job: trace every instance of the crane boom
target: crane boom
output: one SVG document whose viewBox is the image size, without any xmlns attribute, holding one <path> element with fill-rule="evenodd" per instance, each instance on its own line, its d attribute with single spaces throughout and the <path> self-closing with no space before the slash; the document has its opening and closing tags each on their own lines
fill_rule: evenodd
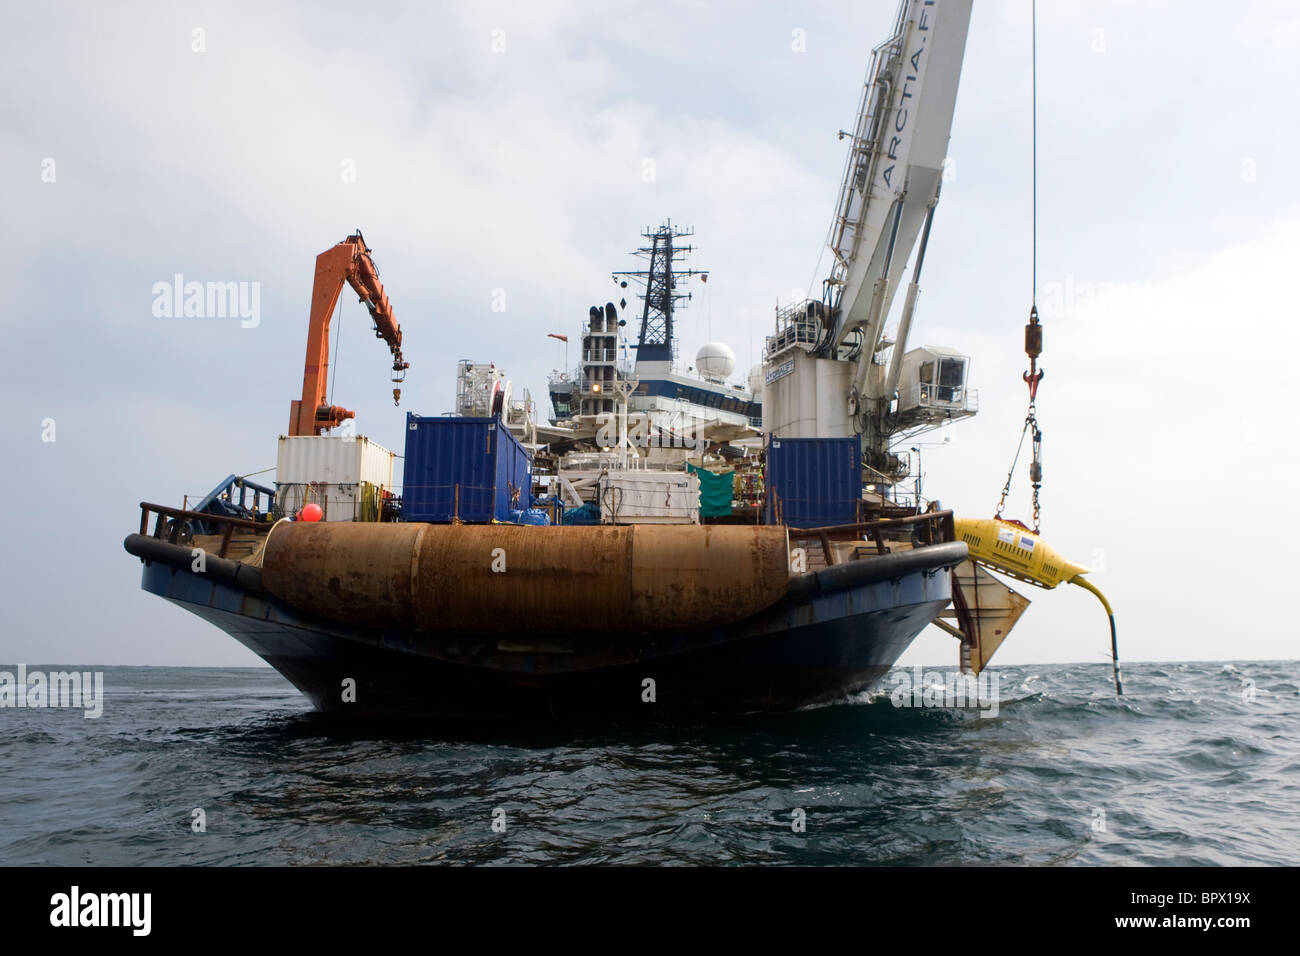
<svg viewBox="0 0 1300 956">
<path fill-rule="evenodd" d="M 971 10 L 971 0 L 902 0 L 893 35 L 873 51 L 831 230 L 832 273 L 827 281 L 833 323 L 827 346 L 833 350 L 857 329 L 862 331 L 861 361 L 869 365 L 880 342 L 884 324 L 913 246 L 938 196 L 947 151 Z"/>
<path fill-rule="evenodd" d="M 888 485 L 907 472 L 907 464 L 890 450 L 896 440 L 975 413 L 978 399 L 966 386 L 967 358 L 950 349 L 906 349 L 919 292 L 919 277 L 941 186 L 972 9 L 972 0 L 901 0 L 890 35 L 873 49 L 852 133 L 840 132 L 851 141 L 828 239 L 832 265 L 820 298 L 777 308 L 774 334 L 764 343 L 764 431 L 786 438 L 861 436 L 864 464 Z M 885 338 L 884 327 L 919 237 L 920 241 L 894 341 Z"/>
<path fill-rule="evenodd" d="M 329 330 L 331 319 L 345 283 L 350 284 L 367 308 L 374 323 L 376 336 L 386 342 L 393 357 L 393 382 L 401 382 L 409 365 L 401 353 L 402 334 L 368 248 L 359 230 L 317 257 L 309 321 L 309 329 L 301 399 L 291 402 L 290 436 L 313 436 L 356 416 L 351 411 L 328 403 Z M 400 389 L 394 389 L 394 399 L 400 398 Z"/>
</svg>

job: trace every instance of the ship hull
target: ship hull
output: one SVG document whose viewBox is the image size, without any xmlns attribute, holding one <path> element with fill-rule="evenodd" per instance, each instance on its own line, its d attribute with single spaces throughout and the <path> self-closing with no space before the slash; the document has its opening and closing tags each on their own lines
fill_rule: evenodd
<svg viewBox="0 0 1300 956">
<path fill-rule="evenodd" d="M 965 545 L 951 543 L 872 560 L 869 574 L 842 566 L 806 576 L 778 605 L 726 626 L 626 633 L 532 633 L 524 621 L 491 634 L 446 629 L 436 632 L 358 628 L 312 617 L 261 590 L 209 573 L 196 573 L 181 561 L 157 560 L 171 547 L 158 542 L 145 558 L 142 587 L 217 625 L 280 672 L 321 711 L 357 715 L 468 718 L 556 715 L 643 715 L 783 711 L 825 703 L 874 688 L 916 636 L 951 600 L 950 570 L 965 557 Z"/>
</svg>

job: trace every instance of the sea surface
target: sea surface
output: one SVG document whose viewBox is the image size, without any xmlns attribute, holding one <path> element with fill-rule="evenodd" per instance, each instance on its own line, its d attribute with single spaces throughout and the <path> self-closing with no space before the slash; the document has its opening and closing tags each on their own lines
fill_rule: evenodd
<svg viewBox="0 0 1300 956">
<path fill-rule="evenodd" d="M 1122 699 L 1113 694 L 1109 664 L 995 668 L 998 708 L 895 707 L 914 670 L 895 672 L 877 695 L 786 715 L 660 722 L 505 725 L 350 724 L 316 714 L 290 685 L 269 669 L 103 667 L 105 702 L 99 720 L 70 709 L 0 709 L 0 863 L 11 865 L 619 864 L 959 865 L 964 864 L 1133 865 L 1295 864 L 1300 861 L 1300 662 L 1129 664 Z"/>
</svg>

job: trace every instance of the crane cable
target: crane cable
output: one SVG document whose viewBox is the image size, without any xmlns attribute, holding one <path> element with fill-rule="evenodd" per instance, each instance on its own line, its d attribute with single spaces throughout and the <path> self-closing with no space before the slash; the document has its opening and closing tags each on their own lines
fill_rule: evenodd
<svg viewBox="0 0 1300 956">
<path fill-rule="evenodd" d="M 1031 89 L 1032 101 L 1032 188 L 1031 307 L 1029 321 L 1025 328 L 1025 351 L 1030 360 L 1030 369 L 1021 375 L 1029 390 L 1028 410 L 1017 451 L 1010 468 L 995 514 L 995 519 L 1001 519 L 1026 432 L 1032 433 L 1032 460 L 1029 471 L 1032 488 L 1033 530 L 1035 534 L 1040 534 L 1041 514 L 1039 494 L 1042 481 L 1041 451 L 1042 433 L 1036 418 L 1036 394 L 1044 373 L 1036 364 L 1042 350 L 1042 331 L 1036 303 L 1037 285 L 1037 103 L 1036 1 L 1031 4 L 1032 16 Z"/>
<path fill-rule="evenodd" d="M 1025 351 L 1030 361 L 1029 370 L 1021 375 L 1029 390 L 1029 405 L 1019 443 L 1004 485 L 994 518 L 1000 522 L 1026 433 L 1032 434 L 1032 460 L 1029 471 L 1032 487 L 1033 531 L 1036 536 L 1040 534 L 1040 506 L 1039 493 L 1042 481 L 1041 452 L 1042 433 L 1036 418 L 1036 399 L 1038 387 L 1045 373 L 1036 364 L 1042 350 L 1042 332 L 1037 307 L 1037 48 L 1036 0 L 1032 0 L 1032 184 L 1032 253 L 1031 306 L 1029 321 L 1025 327 Z M 1117 696 L 1122 696 L 1122 682 L 1118 657 L 1117 634 L 1114 611 L 1104 594 L 1079 572 L 1067 581 L 1094 594 L 1103 605 L 1109 619 L 1114 684 Z"/>
<path fill-rule="evenodd" d="M 342 307 L 342 296 L 340 295 L 338 301 L 335 315 L 336 331 L 335 345 L 331 363 L 332 369 L 329 388 L 329 402 L 332 407 L 333 399 L 334 385 L 337 375 L 337 363 L 339 350 L 339 346 L 341 341 L 341 329 L 342 321 L 341 317 Z"/>
</svg>

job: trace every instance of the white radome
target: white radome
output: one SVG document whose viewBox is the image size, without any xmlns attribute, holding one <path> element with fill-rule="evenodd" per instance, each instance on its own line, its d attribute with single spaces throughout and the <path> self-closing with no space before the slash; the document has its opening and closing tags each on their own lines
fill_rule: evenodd
<svg viewBox="0 0 1300 956">
<path fill-rule="evenodd" d="M 748 373 L 747 382 L 748 388 L 756 397 L 762 393 L 764 384 L 764 371 L 762 363 L 753 366 Z"/>
<path fill-rule="evenodd" d="M 714 382 L 725 382 L 735 369 L 736 361 L 733 351 L 726 344 L 719 342 L 705 344 L 698 352 L 696 358 L 696 368 L 705 379 Z"/>
</svg>

